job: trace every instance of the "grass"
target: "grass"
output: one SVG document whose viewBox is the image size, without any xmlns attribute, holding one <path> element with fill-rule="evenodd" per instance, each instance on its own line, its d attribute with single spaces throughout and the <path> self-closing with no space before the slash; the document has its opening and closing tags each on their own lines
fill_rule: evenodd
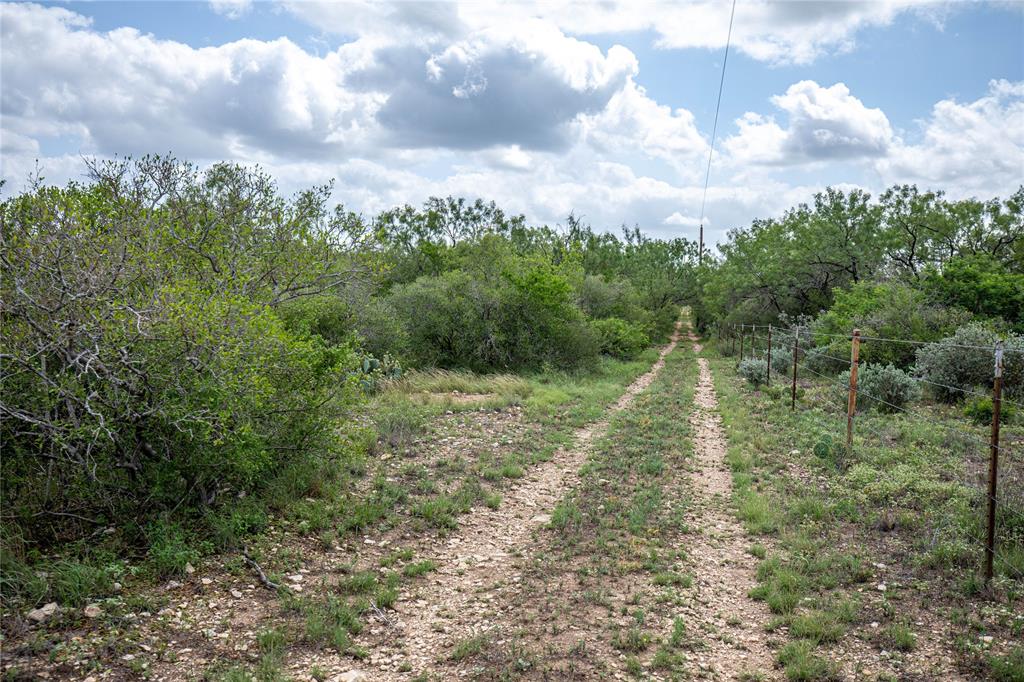
<svg viewBox="0 0 1024 682">
<path fill-rule="evenodd" d="M 642 631 L 637 627 L 631 627 L 625 633 L 617 632 L 612 641 L 612 646 L 621 651 L 631 653 L 639 653 L 645 651 L 651 645 L 652 639 L 651 635 Z"/>
<path fill-rule="evenodd" d="M 260 493 L 223 505 L 219 499 L 194 526 L 163 522 L 137 531 L 151 550 L 140 567 L 118 559 L 133 540 L 103 535 L 100 543 L 45 560 L 18 550 L 6 535 L 0 549 L 0 580 L 5 608 L 22 610 L 51 600 L 78 608 L 97 599 L 110 599 L 115 580 L 128 583 L 123 591 L 148 590 L 155 580 L 182 579 L 189 565 L 200 568 L 205 558 L 225 551 L 224 563 L 240 574 L 250 571 L 233 553 L 246 546 L 274 581 L 299 568 L 304 558 L 288 549 L 291 537 L 309 537 L 328 552 L 356 533 L 369 534 L 403 523 L 413 532 L 448 532 L 458 526 L 460 516 L 477 507 L 499 508 L 502 488 L 526 475 L 531 468 L 549 459 L 580 425 L 599 417 L 630 381 L 648 368 L 658 352 L 652 348 L 633 361 L 603 360 L 591 371 L 575 373 L 551 372 L 528 376 L 437 371 L 409 373 L 402 379 L 385 383 L 354 425 L 338 435 L 346 449 L 343 458 L 284 466 Z M 414 579 L 436 568 L 430 561 L 413 561 L 412 553 L 399 550 L 381 559 L 382 573 L 366 572 L 343 577 L 333 592 L 282 601 L 283 608 L 298 621 L 280 629 L 288 641 L 330 647 L 353 657 L 360 653 L 350 639 L 372 605 L 386 610 L 398 599 L 396 579 Z M 437 427 L 438 417 L 451 416 L 445 428 L 457 429 L 475 418 L 469 411 L 500 408 L 520 404 L 524 421 L 532 426 L 497 450 L 457 454 L 446 461 L 425 462 L 410 458 L 425 435 Z M 221 670 L 215 674 L 250 679 L 277 679 L 271 659 L 262 655 L 258 667 Z M 632 514 L 634 525 L 649 522 L 653 498 L 637 497 Z M 60 629 L 65 618 L 51 620 L 47 627 Z M 105 611 L 120 613 L 118 605 L 104 604 Z M 111 551 L 98 549 L 118 541 Z"/>
<path fill-rule="evenodd" d="M 590 457 L 580 472 L 580 483 L 555 504 L 540 546 L 531 551 L 531 567 L 516 598 L 522 626 L 515 634 L 541 645 L 530 676 L 549 679 L 597 679 L 611 676 L 600 653 L 602 648 L 579 643 L 597 638 L 618 652 L 628 673 L 641 678 L 658 669 L 664 679 L 679 678 L 689 665 L 684 651 L 698 645 L 681 619 L 672 620 L 673 607 L 687 602 L 692 579 L 684 567 L 685 515 L 689 501 L 689 481 L 685 471 L 691 452 L 689 420 L 698 366 L 684 345 L 666 358 L 666 367 L 647 390 L 637 395 L 629 407 L 612 417 L 608 431 L 593 441 Z M 564 632 L 566 614 L 573 614 L 574 637 L 563 646 L 550 637 Z M 530 402 L 551 394 L 536 390 L 525 406 L 531 410 Z M 556 582 L 574 587 L 554 592 L 549 587 Z M 563 384 L 559 391 L 572 390 Z"/>
<path fill-rule="evenodd" d="M 529 380 L 521 376 L 512 374 L 478 374 L 466 371 L 454 371 L 438 369 L 407 372 L 403 377 L 386 382 L 381 393 L 385 395 L 395 393 L 410 396 L 414 399 L 425 399 L 429 402 L 440 401 L 447 406 L 460 404 L 458 400 L 453 400 L 453 394 L 468 396 L 482 396 L 501 398 L 503 405 L 518 403 L 530 395 L 533 389 Z M 492 402 L 488 402 L 488 406 L 497 406 Z"/>
<path fill-rule="evenodd" d="M 900 651 L 912 651 L 916 645 L 916 636 L 912 630 L 906 625 L 901 623 L 892 623 L 885 628 L 882 632 L 882 640 L 886 647 L 892 649 Z"/>
<path fill-rule="evenodd" d="M 787 679 L 793 682 L 829 682 L 842 679 L 835 666 L 825 659 L 814 653 L 815 644 L 807 640 L 798 639 L 785 645 L 778 653 L 778 661 L 784 668 Z"/>
<path fill-rule="evenodd" d="M 437 565 L 434 561 L 428 560 L 425 560 L 409 564 L 402 568 L 402 573 L 405 577 L 412 578 L 422 576 L 437 569 Z"/>
<path fill-rule="evenodd" d="M 712 365 L 729 447 L 727 458 L 732 470 L 736 513 L 750 534 L 771 539 L 753 543 L 748 552 L 760 561 L 752 597 L 764 601 L 774 615 L 772 631 L 784 629 L 789 639 L 778 651 L 779 662 L 790 680 L 833 680 L 837 674 L 828 652 L 841 649 L 853 633 L 891 652 L 912 652 L 918 640 L 910 625 L 921 606 L 946 613 L 954 633 L 957 609 L 980 614 L 982 631 L 1000 633 L 1005 642 L 1021 635 L 1013 631 L 1012 618 L 997 622 L 989 609 L 976 610 L 975 602 L 987 595 L 977 578 L 978 544 L 968 539 L 981 534 L 978 496 L 966 486 L 965 464 L 985 456 L 966 439 L 951 437 L 947 431 L 922 420 L 867 411 L 857 417 L 852 455 L 845 450 L 845 421 L 826 411 L 832 396 L 825 380 L 804 381 L 795 412 L 790 410 L 788 391 L 753 391 L 734 371 L 735 360 L 718 357 L 712 341 L 704 350 Z M 1024 585 L 1009 579 L 1024 538 L 1009 525 L 1001 526 L 1004 537 L 997 597 L 1011 613 L 1019 612 Z M 1003 661 L 973 646 L 959 646 L 957 665 L 973 677 L 992 678 Z M 915 408 L 961 429 L 966 423 L 955 409 L 925 405 Z M 890 581 L 884 593 L 873 586 L 884 580 Z M 899 669 L 901 656 L 890 657 L 889 664 Z M 871 620 L 882 622 L 876 631 L 865 627 Z"/>
<path fill-rule="evenodd" d="M 489 643 L 489 638 L 485 635 L 477 635 L 460 641 L 453 647 L 447 659 L 457 662 L 480 654 Z"/>
</svg>

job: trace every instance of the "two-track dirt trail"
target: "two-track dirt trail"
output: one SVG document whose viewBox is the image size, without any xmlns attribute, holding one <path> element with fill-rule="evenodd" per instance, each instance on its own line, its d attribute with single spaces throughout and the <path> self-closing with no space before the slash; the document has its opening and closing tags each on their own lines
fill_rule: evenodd
<svg viewBox="0 0 1024 682">
<path fill-rule="evenodd" d="M 626 408 L 661 372 L 667 355 L 674 350 L 681 334 L 679 327 L 650 370 L 631 384 L 603 419 L 577 431 L 572 444 L 508 493 L 500 509 L 468 515 L 456 532 L 437 547 L 438 570 L 414 598 L 397 604 L 391 645 L 374 657 L 385 664 L 373 672 L 373 680 L 408 680 L 410 673 L 454 671 L 443 662 L 456 644 L 485 631 L 501 632 L 515 619 L 514 604 L 501 598 L 501 591 L 520 582 L 536 530 L 550 519 L 549 513 L 560 499 L 579 482 L 578 472 L 591 454 L 592 444 L 606 431 L 611 415 Z M 771 676 L 773 660 L 765 641 L 766 609 L 746 596 L 754 584 L 753 561 L 746 551 L 749 543 L 741 526 L 730 513 L 731 476 L 725 462 L 725 439 L 716 410 L 717 402 L 707 361 L 698 359 L 700 372 L 691 424 L 693 428 L 695 467 L 690 474 L 694 500 L 686 522 L 692 528 L 685 550 L 692 563 L 693 585 L 689 602 L 681 608 L 689 630 L 702 640 L 690 659 L 693 671 L 717 679 L 736 679 L 753 672 Z M 400 672 L 385 663 L 389 660 L 404 660 L 413 670 Z M 695 352 L 701 350 L 691 332 Z"/>
<path fill-rule="evenodd" d="M 751 541 L 729 508 L 732 489 L 731 475 L 726 459 L 727 442 L 717 410 L 718 402 L 708 361 L 698 357 L 699 375 L 691 420 L 695 461 L 692 477 L 694 500 L 687 521 L 696 531 L 686 549 L 693 560 L 693 603 L 688 613 L 691 629 L 706 632 L 705 648 L 695 654 L 699 666 L 717 679 L 738 679 L 745 673 L 757 672 L 768 680 L 773 674 L 773 658 L 766 641 L 765 625 L 771 617 L 764 603 L 754 601 L 747 595 L 755 585 L 754 561 L 747 551 Z M 691 332 L 688 336 L 697 354 L 702 348 Z"/>
<path fill-rule="evenodd" d="M 395 643 L 415 672 L 428 671 L 463 633 L 487 628 L 493 618 L 490 587 L 519 579 L 513 564 L 513 554 L 526 550 L 533 530 L 549 521 L 552 508 L 578 481 L 577 472 L 589 456 L 592 442 L 607 430 L 611 416 L 629 406 L 637 395 L 646 389 L 664 368 L 666 356 L 674 350 L 680 338 L 681 323 L 677 323 L 674 333 L 650 370 L 633 381 L 601 419 L 578 430 L 574 435 L 571 446 L 558 452 L 551 460 L 538 466 L 518 486 L 507 492 L 498 510 L 483 509 L 463 518 L 457 531 L 447 538 L 434 559 L 439 565 L 429 584 L 421 589 L 415 600 L 397 603 L 394 619 L 397 632 Z M 384 671 L 374 672 L 374 679 L 408 679 L 408 675 Z"/>
</svg>

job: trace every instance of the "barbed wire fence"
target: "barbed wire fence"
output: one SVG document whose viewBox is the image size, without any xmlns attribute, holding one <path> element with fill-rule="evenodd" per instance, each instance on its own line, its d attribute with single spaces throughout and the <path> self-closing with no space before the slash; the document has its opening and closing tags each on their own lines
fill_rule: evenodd
<svg viewBox="0 0 1024 682">
<path fill-rule="evenodd" d="M 943 343 L 964 353 L 988 353 L 992 364 L 991 392 L 986 393 L 971 387 L 950 385 L 912 374 L 908 376 L 923 389 L 940 389 L 951 394 L 992 400 L 988 438 L 981 435 L 961 419 L 944 419 L 925 411 L 911 409 L 865 392 L 858 380 L 862 344 L 898 344 L 924 348 L 935 342 L 867 336 L 856 329 L 845 335 L 813 332 L 806 327 L 776 327 L 772 325 L 730 325 L 717 328 L 719 349 L 740 359 L 754 358 L 766 360 L 764 384 L 772 387 L 773 381 L 789 390 L 790 411 L 799 409 L 825 435 L 838 437 L 844 458 L 851 460 L 858 448 L 872 445 L 895 446 L 905 439 L 907 429 L 918 423 L 943 432 L 943 448 L 964 454 L 957 469 L 945 472 L 966 490 L 969 515 L 981 533 L 955 525 L 958 518 L 949 514 L 931 529 L 930 545 L 937 547 L 942 537 L 958 537 L 968 540 L 979 554 L 984 583 L 988 585 L 999 567 L 1001 573 L 1022 581 L 1021 537 L 1000 536 L 1000 528 L 1024 529 L 1024 465 L 1020 455 L 1024 439 L 1002 439 L 1003 406 L 1024 410 L 1024 404 L 1003 396 L 1003 382 L 1006 357 L 1015 356 L 1015 362 L 1024 361 L 1024 349 L 1003 347 L 1001 341 L 991 346 Z M 808 381 L 828 387 L 823 400 L 810 404 L 798 400 L 798 390 Z M 884 431 L 872 426 L 863 407 L 868 402 L 885 407 L 884 418 L 892 426 Z M 840 358 L 815 345 L 816 338 L 850 343 L 850 358 Z M 841 381 L 834 373 L 849 369 L 849 379 Z M 773 361 L 773 353 L 787 360 L 785 366 Z M 807 362 L 809 352 L 820 366 L 816 369 Z M 1010 542 L 1010 552 L 1004 551 L 1002 540 Z"/>
</svg>

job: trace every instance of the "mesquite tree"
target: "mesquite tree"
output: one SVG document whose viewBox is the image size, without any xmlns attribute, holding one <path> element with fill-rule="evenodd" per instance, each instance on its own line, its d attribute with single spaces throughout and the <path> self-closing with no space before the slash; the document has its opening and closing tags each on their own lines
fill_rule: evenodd
<svg viewBox="0 0 1024 682">
<path fill-rule="evenodd" d="M 219 494 L 239 494 L 259 484 L 267 473 L 298 457 L 332 457 L 340 453 L 336 414 L 355 395 L 342 370 L 352 362 L 351 349 L 288 328 L 274 310 L 287 302 L 315 296 L 343 285 L 361 269 L 349 255 L 360 226 L 352 216 L 327 207 L 329 188 L 315 188 L 284 200 L 266 174 L 234 165 L 217 165 L 204 172 L 170 158 L 153 158 L 91 165 L 89 181 L 58 188 L 37 184 L 28 192 L 0 203 L 0 264 L 3 268 L 0 427 L 5 522 L 16 520 L 24 533 L 55 539 L 61 527 L 106 523 L 121 515 L 212 504 Z"/>
</svg>

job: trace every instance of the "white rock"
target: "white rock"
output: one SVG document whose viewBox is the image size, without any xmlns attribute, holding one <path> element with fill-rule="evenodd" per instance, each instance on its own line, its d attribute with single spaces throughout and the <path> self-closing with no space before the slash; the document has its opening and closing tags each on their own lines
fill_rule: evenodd
<svg viewBox="0 0 1024 682">
<path fill-rule="evenodd" d="M 335 678 L 334 682 L 369 682 L 369 677 L 364 672 L 357 670 L 350 670 Z"/>
<path fill-rule="evenodd" d="M 237 599 L 237 598 L 241 598 L 243 596 L 241 592 L 240 591 L 236 589 L 232 589 L 230 593 L 231 593 L 231 595 Z"/>
<path fill-rule="evenodd" d="M 201 583 L 204 585 L 211 585 L 213 582 L 212 578 L 204 577 L 202 578 L 201 579 Z"/>
<path fill-rule="evenodd" d="M 39 608 L 29 611 L 27 615 L 29 619 L 39 623 L 43 622 L 58 612 L 59 608 L 56 602 L 51 602 Z"/>
<path fill-rule="evenodd" d="M 186 574 L 190 574 L 188 575 L 194 574 L 196 569 L 193 567 L 191 563 L 186 563 L 185 567 L 184 569 Z"/>
<path fill-rule="evenodd" d="M 83 608 L 83 614 L 88 618 L 96 618 L 102 615 L 102 610 L 98 604 L 90 604 Z"/>
</svg>

